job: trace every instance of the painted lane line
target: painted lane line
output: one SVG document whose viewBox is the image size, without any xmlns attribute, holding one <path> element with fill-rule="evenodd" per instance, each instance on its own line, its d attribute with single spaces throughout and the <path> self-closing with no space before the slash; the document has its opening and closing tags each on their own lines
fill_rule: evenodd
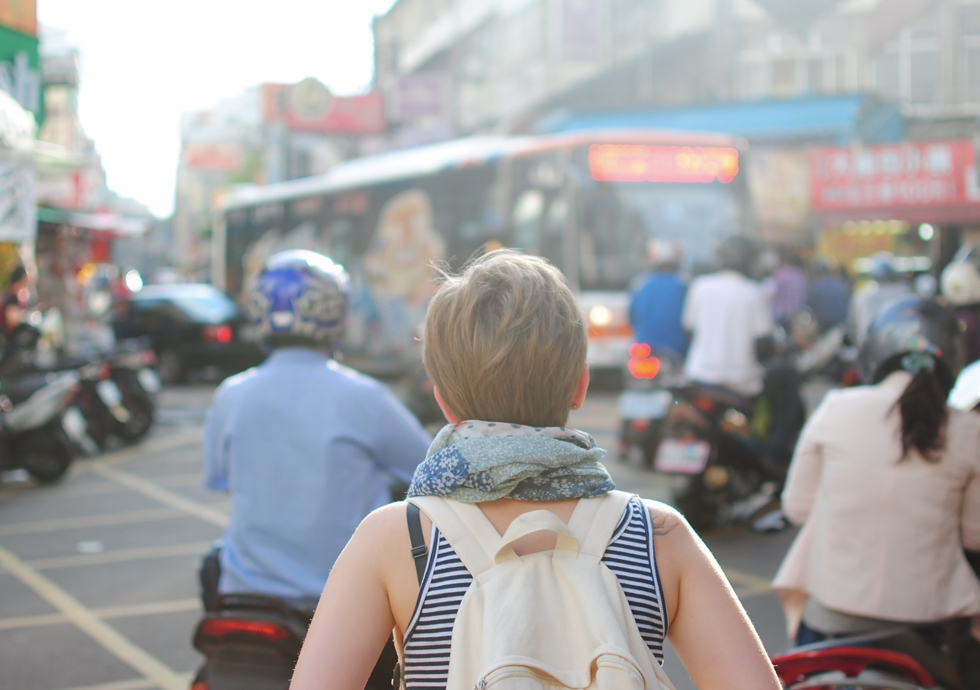
<svg viewBox="0 0 980 690">
<path fill-rule="evenodd" d="M 158 615 L 191 611 L 202 611 L 202 601 L 197 598 L 176 600 L 110 607 L 103 607 L 92 611 L 102 618 L 109 619 L 127 618 L 151 615 Z"/>
<path fill-rule="evenodd" d="M 106 514 L 102 515 L 33 521 L 0 525 L 0 536 L 5 536 L 106 526 L 180 518 L 185 517 L 183 513 L 172 508 L 160 508 L 154 509 Z"/>
<path fill-rule="evenodd" d="M 143 679 L 132 679 L 134 680 L 119 681 L 95 685 L 74 687 L 60 690 L 147 690 L 157 687 L 155 683 L 149 680 Z"/>
<path fill-rule="evenodd" d="M 168 475 L 154 478 L 154 483 L 161 487 L 168 488 L 203 488 L 202 473 L 199 471 L 192 474 L 186 474 Z"/>
<path fill-rule="evenodd" d="M 203 436 L 203 429 L 200 428 L 149 440 L 139 445 L 111 452 L 81 464 L 74 464 L 73 470 L 79 473 L 132 460 L 144 455 L 172 450 L 200 443 Z"/>
<path fill-rule="evenodd" d="M 202 607 L 200 600 L 195 598 L 159 602 L 92 609 L 92 613 L 101 618 L 107 620 L 193 611 L 200 611 Z M 56 613 L 30 616 L 15 617 L 0 619 L 0 630 L 68 624 L 70 620 L 62 614 Z"/>
<path fill-rule="evenodd" d="M 740 599 L 751 598 L 772 592 L 771 584 L 769 580 L 747 573 L 726 568 L 722 568 L 724 573 L 732 585 Z"/>
<path fill-rule="evenodd" d="M 43 614 L 41 615 L 15 617 L 0 619 L 0 630 L 4 630 L 33 627 L 39 627 L 52 625 L 67 624 L 68 620 L 63 614 Z"/>
<path fill-rule="evenodd" d="M 193 543 L 115 550 L 92 554 L 76 554 L 65 556 L 33 560 L 27 563 L 38 570 L 47 570 L 133 561 L 181 556 L 196 555 L 203 557 L 213 546 L 213 542 L 198 542 Z"/>
<path fill-rule="evenodd" d="M 92 471 L 110 480 L 134 490 L 164 505 L 168 505 L 189 515 L 222 527 L 227 526 L 229 519 L 228 513 L 186 498 L 176 493 L 167 490 L 149 481 L 123 471 L 109 467 L 94 467 Z"/>
<path fill-rule="evenodd" d="M 185 677 L 177 673 L 115 630 L 64 590 L 26 563 L 0 546 L 0 565 L 62 613 L 70 622 L 94 639 L 108 651 L 127 664 L 155 685 L 168 690 L 187 690 Z"/>
</svg>

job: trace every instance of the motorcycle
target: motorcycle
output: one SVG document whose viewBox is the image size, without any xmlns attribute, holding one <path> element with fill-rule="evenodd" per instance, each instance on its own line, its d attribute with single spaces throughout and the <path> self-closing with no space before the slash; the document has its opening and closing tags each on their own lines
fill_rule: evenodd
<svg viewBox="0 0 980 690">
<path fill-rule="evenodd" d="M 31 391 L 22 387 L 15 390 L 7 390 L 0 379 L 0 468 L 7 470 L 23 469 L 40 483 L 52 483 L 61 478 L 69 468 L 75 456 L 76 448 L 86 437 L 87 424 L 81 413 L 74 405 L 79 387 L 79 377 L 72 372 L 52 374 Z"/>
<path fill-rule="evenodd" d="M 653 351 L 649 344 L 635 343 L 630 348 L 630 358 L 623 374 L 624 390 L 620 393 L 617 404 L 620 418 L 619 457 L 625 460 L 638 456 L 647 467 L 652 466 L 663 434 L 663 428 L 673 401 L 671 387 L 679 385 L 682 380 L 683 356 L 670 350 Z"/>
<path fill-rule="evenodd" d="M 277 597 L 253 594 L 223 594 L 218 599 L 217 610 L 207 613 L 199 623 L 193 637 L 193 646 L 205 656 L 206 662 L 192 682 L 191 690 L 287 690 L 304 639 L 314 611 L 296 607 Z M 369 679 L 366 690 L 380 690 L 391 687 L 393 672 L 398 661 L 392 640 L 388 641 Z"/>
<path fill-rule="evenodd" d="M 800 375 L 786 355 L 786 348 L 782 346 L 766 364 L 765 394 L 754 401 L 723 387 L 687 382 L 671 388 L 673 400 L 663 426 L 663 435 L 653 461 L 653 470 L 672 477 L 673 502 L 695 528 L 701 530 L 732 524 L 748 523 L 758 531 L 775 531 L 786 526 L 779 506 L 779 497 L 792 451 L 805 419 L 805 409 L 800 394 Z"/>
<path fill-rule="evenodd" d="M 84 417 L 87 425 L 86 437 L 79 443 L 79 450 L 89 455 L 106 447 L 110 435 L 115 435 L 124 441 L 133 442 L 148 433 L 152 426 L 155 409 L 155 396 L 160 388 L 159 380 L 150 368 L 152 353 L 143 343 L 126 343 L 119 349 L 106 355 L 62 359 L 47 366 L 37 366 L 34 355 L 40 336 L 40 331 L 29 322 L 19 325 L 11 334 L 0 362 L 0 375 L 16 388 L 36 388 L 53 374 L 74 371 L 78 374 L 79 391 L 75 404 Z"/>
<path fill-rule="evenodd" d="M 851 690 L 865 688 L 883 690 L 963 690 L 962 684 L 952 660 L 910 628 L 840 638 L 803 646 L 772 658 L 777 673 L 787 690 L 818 690 L 836 688 Z"/>
</svg>

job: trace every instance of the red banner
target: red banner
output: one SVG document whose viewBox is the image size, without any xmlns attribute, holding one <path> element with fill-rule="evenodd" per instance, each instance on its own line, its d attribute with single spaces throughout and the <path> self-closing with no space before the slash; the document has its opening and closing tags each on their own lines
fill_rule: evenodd
<svg viewBox="0 0 980 690">
<path fill-rule="evenodd" d="M 821 212 L 861 211 L 879 209 L 906 209 L 980 203 L 974 146 L 971 140 L 919 142 L 849 148 L 817 148 L 811 152 L 811 193 L 813 210 Z"/>
<path fill-rule="evenodd" d="M 268 84 L 263 85 L 264 99 L 264 117 L 266 121 L 284 122 L 290 131 L 345 134 L 378 134 L 386 131 L 386 123 L 383 98 L 380 93 L 374 92 L 359 96 L 337 97 L 310 78 L 296 85 Z"/>
</svg>

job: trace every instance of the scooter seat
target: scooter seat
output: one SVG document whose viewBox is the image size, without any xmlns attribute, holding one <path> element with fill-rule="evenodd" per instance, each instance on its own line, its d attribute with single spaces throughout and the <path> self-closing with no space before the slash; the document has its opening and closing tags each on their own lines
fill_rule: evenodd
<svg viewBox="0 0 980 690">
<path fill-rule="evenodd" d="M 951 660 L 919 634 L 910 628 L 900 628 L 893 630 L 888 630 L 836 638 L 795 648 L 793 652 L 826 650 L 841 647 L 863 647 L 895 651 L 909 656 L 921 665 L 944 690 L 962 690 L 959 676 Z"/>
</svg>

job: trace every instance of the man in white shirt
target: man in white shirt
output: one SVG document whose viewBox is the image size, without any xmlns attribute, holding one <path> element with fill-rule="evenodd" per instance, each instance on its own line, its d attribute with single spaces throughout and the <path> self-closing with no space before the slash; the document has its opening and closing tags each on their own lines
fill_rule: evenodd
<svg viewBox="0 0 980 690">
<path fill-rule="evenodd" d="M 689 288 L 682 319 L 685 329 L 691 332 L 693 337 L 685 364 L 685 374 L 694 381 L 728 388 L 747 397 L 754 397 L 763 391 L 764 372 L 756 353 L 757 341 L 771 335 L 774 328 L 769 303 L 760 284 L 748 278 L 754 256 L 754 248 L 750 241 L 740 236 L 725 239 L 718 249 L 719 271 L 695 279 Z"/>
</svg>

